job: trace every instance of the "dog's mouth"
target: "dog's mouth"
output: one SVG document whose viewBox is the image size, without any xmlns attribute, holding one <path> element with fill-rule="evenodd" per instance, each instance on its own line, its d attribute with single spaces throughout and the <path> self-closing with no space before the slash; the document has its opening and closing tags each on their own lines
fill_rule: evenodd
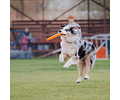
<svg viewBox="0 0 120 100">
<path fill-rule="evenodd" d="M 62 34 L 59 36 L 65 36 L 67 34 Z"/>
</svg>

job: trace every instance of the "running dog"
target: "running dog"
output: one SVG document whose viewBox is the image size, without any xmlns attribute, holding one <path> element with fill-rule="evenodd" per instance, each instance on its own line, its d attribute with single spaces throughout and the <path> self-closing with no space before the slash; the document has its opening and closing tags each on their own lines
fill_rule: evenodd
<svg viewBox="0 0 120 100">
<path fill-rule="evenodd" d="M 58 31 L 62 33 L 61 36 L 62 42 L 61 40 L 60 46 L 61 44 L 61 54 L 59 56 L 59 61 L 62 62 L 66 60 L 64 59 L 68 59 L 68 61 L 64 64 L 63 68 L 69 68 L 69 66 L 77 64 L 77 67 L 79 71 L 79 76 L 77 81 L 75 82 L 80 83 L 82 81 L 83 71 L 84 68 L 86 68 L 86 74 L 84 78 L 85 80 L 89 79 L 91 69 L 92 69 L 95 63 L 96 57 L 96 50 L 95 46 L 91 42 L 84 40 L 80 40 L 79 36 L 78 31 L 80 27 L 70 27 L 63 25 L 65 26 L 62 26 L 60 30 Z"/>
</svg>

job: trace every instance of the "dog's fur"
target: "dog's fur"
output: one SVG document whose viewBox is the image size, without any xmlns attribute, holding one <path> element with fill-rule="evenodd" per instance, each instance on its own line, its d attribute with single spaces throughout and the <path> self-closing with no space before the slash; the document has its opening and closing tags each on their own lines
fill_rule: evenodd
<svg viewBox="0 0 120 100">
<path fill-rule="evenodd" d="M 62 40 L 60 44 L 61 46 L 61 54 L 59 56 L 59 61 L 62 62 L 66 60 L 64 59 L 69 59 L 65 64 L 63 67 L 65 68 L 69 68 L 69 66 L 76 64 L 77 64 L 77 67 L 79 71 L 79 76 L 77 81 L 75 82 L 80 83 L 82 81 L 83 71 L 84 68 L 86 68 L 86 74 L 84 78 L 85 80 L 89 79 L 90 72 L 93 67 L 95 63 L 96 57 L 96 49 L 94 45 L 90 42 L 85 40 L 80 40 L 79 36 L 78 38 L 78 33 L 77 33 L 79 29 L 79 27 L 66 27 L 64 26 L 58 31 L 62 33 L 61 38 Z"/>
</svg>

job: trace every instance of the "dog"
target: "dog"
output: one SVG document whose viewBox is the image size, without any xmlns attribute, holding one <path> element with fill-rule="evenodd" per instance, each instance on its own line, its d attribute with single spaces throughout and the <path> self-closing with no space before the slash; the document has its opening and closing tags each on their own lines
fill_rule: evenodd
<svg viewBox="0 0 120 100">
<path fill-rule="evenodd" d="M 66 68 L 70 67 L 69 66 L 73 64 L 73 65 L 78 63 L 79 61 L 80 60 L 76 57 L 75 59 L 75 53 L 77 52 L 78 44 L 79 43 L 76 44 L 77 41 L 81 39 L 80 38 L 78 35 L 79 35 L 77 32 L 80 27 L 71 27 L 63 25 L 62 27 L 63 28 L 58 31 L 62 33 L 61 36 L 61 40 L 62 40 L 60 44 L 61 48 L 61 54 L 59 56 L 59 61 L 62 62 L 66 59 L 69 59 L 69 63 L 67 63 L 62 67 Z"/>
<path fill-rule="evenodd" d="M 79 37 L 78 31 L 80 27 L 70 27 L 63 25 L 59 31 L 59 32 L 63 33 L 61 35 L 61 40 L 62 40 L 60 44 L 61 48 L 61 54 L 59 56 L 59 62 L 63 62 L 67 59 L 69 60 L 64 64 L 63 68 L 69 68 L 69 66 L 77 64 L 77 67 L 79 71 L 79 76 L 77 81 L 75 82 L 80 83 L 82 81 L 83 71 L 86 67 L 86 74 L 84 78 L 85 80 L 89 79 L 91 69 L 92 69 L 95 63 L 96 57 L 96 48 L 93 44 L 93 43 L 82 39 L 82 41 Z"/>
</svg>

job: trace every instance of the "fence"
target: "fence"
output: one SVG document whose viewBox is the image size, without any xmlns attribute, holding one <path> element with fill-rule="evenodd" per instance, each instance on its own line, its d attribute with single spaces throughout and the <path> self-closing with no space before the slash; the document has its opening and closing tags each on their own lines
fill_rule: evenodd
<svg viewBox="0 0 120 100">
<path fill-rule="evenodd" d="M 52 35 L 57 33 L 59 29 L 59 27 L 63 24 L 68 24 L 68 20 L 34 20 L 30 21 L 26 20 L 25 21 L 19 20 L 21 21 L 13 21 L 12 24 L 11 30 L 24 30 L 26 26 L 27 27 L 28 27 L 31 33 L 32 33 L 32 37 L 36 38 L 38 39 L 31 43 L 32 46 L 37 45 L 41 45 L 48 44 L 50 48 L 49 50 L 34 50 L 33 48 L 32 52 L 38 52 L 36 53 L 42 52 L 43 52 L 43 53 L 52 51 L 57 49 L 61 46 L 59 44 L 61 40 L 60 39 L 59 37 L 56 38 L 52 40 L 48 41 L 46 41 L 46 37 L 47 38 Z M 74 21 L 81 25 L 82 33 L 83 37 L 86 36 L 91 36 L 96 34 L 100 34 L 104 33 L 104 20 L 100 19 L 102 20 L 76 20 Z M 11 36 L 10 34 L 10 39 L 11 41 L 15 41 L 17 37 L 20 33 L 18 32 L 12 32 Z M 109 33 L 110 33 L 110 19 L 107 19 L 106 22 L 106 32 Z M 19 42 L 22 40 L 17 41 Z"/>
</svg>

